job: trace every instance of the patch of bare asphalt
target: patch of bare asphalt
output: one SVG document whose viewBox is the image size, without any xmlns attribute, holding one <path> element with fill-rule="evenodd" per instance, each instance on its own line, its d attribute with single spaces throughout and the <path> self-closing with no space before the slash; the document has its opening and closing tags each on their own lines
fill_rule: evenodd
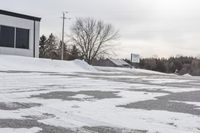
<svg viewBox="0 0 200 133">
<path fill-rule="evenodd" d="M 66 91 L 59 91 L 57 92 L 53 92 L 47 93 L 36 95 L 32 95 L 31 97 L 37 98 L 50 99 L 54 99 L 71 100 L 81 101 L 84 99 L 73 97 L 74 96 L 75 96 L 79 94 L 88 95 L 86 96 L 91 96 L 91 98 L 86 98 L 85 100 L 99 99 L 103 99 L 118 98 L 122 98 L 116 94 L 120 92 L 118 91 L 80 91 L 76 92 Z"/>
<path fill-rule="evenodd" d="M 96 133 L 147 133 L 147 131 L 141 130 L 137 130 L 129 129 L 131 130 L 127 129 L 116 128 L 110 127 L 101 126 L 97 127 L 83 127 L 83 128 L 88 130 L 91 131 L 95 132 Z"/>
<path fill-rule="evenodd" d="M 12 110 L 23 109 L 39 106 L 41 106 L 41 104 L 35 103 L 20 103 L 16 102 L 8 103 L 0 102 L 0 110 Z"/>
<path fill-rule="evenodd" d="M 54 116 L 56 115 L 45 113 L 41 114 L 43 115 L 33 115 L 25 116 L 21 116 L 27 119 L 40 120 L 52 118 L 56 117 Z"/>
<path fill-rule="evenodd" d="M 187 92 L 175 93 L 164 96 L 159 97 L 155 97 L 158 99 L 156 100 L 149 100 L 132 103 L 125 105 L 120 105 L 116 107 L 133 108 L 137 109 L 154 110 L 163 110 L 173 112 L 185 113 L 195 115 L 200 115 L 200 111 L 199 106 L 197 106 L 190 104 L 182 103 L 185 102 L 200 102 L 200 91 L 194 91 L 190 92 Z"/>
<path fill-rule="evenodd" d="M 15 129 L 20 128 L 24 128 L 29 129 L 35 127 L 41 128 L 42 129 L 38 132 L 36 133 L 84 133 L 82 132 L 87 133 L 147 133 L 147 131 L 137 130 L 128 129 L 124 129 L 112 127 L 96 126 L 98 127 L 88 127 L 74 128 L 76 129 L 70 128 L 66 128 L 53 126 L 49 125 L 39 122 L 36 120 L 25 119 L 21 120 L 15 119 L 0 119 L 0 128 L 13 128 Z"/>
<path fill-rule="evenodd" d="M 0 128 L 25 128 L 29 129 L 34 127 L 38 127 L 42 129 L 42 130 L 37 133 L 75 133 L 75 132 L 69 129 L 68 129 L 61 127 L 57 127 L 48 125 L 41 123 L 36 120 L 25 119 L 25 120 L 9 119 L 0 119 Z"/>
</svg>

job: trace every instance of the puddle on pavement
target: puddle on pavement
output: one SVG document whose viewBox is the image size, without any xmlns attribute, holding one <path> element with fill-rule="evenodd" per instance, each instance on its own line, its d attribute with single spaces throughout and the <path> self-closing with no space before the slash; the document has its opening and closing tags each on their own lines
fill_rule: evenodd
<svg viewBox="0 0 200 133">
<path fill-rule="evenodd" d="M 27 119 L 40 120 L 52 118 L 56 117 L 54 116 L 56 115 L 45 113 L 44 113 L 40 115 L 35 115 L 21 116 Z"/>
<path fill-rule="evenodd" d="M 35 103 L 20 103 L 16 102 L 8 103 L 0 102 L 0 110 L 13 110 L 24 109 L 34 107 L 41 106 L 41 104 Z"/>
<path fill-rule="evenodd" d="M 42 129 L 41 131 L 37 132 L 38 133 L 76 133 L 72 131 L 70 129 L 66 129 L 62 127 L 57 127 L 48 125 L 41 123 L 36 120 L 31 120 L 27 119 L 23 120 L 11 119 L 0 119 L 0 128 L 25 128 L 30 129 L 28 128 L 38 127 Z"/>
<path fill-rule="evenodd" d="M 95 132 L 96 133 L 147 133 L 147 131 L 140 130 L 126 129 L 117 128 L 111 127 L 100 126 L 98 127 L 83 127 L 83 128 L 88 130 L 91 131 Z"/>
<path fill-rule="evenodd" d="M 76 92 L 66 91 L 61 91 L 57 92 L 53 92 L 37 95 L 32 95 L 31 97 L 37 98 L 50 99 L 54 99 L 71 100 L 80 101 L 84 100 L 88 100 L 99 99 L 97 100 L 103 99 L 118 98 L 122 98 L 116 94 L 120 93 L 118 92 L 120 91 L 80 91 Z M 90 97 L 85 98 L 85 99 L 83 98 L 73 97 L 77 95 L 85 95 Z"/>
<path fill-rule="evenodd" d="M 12 128 L 16 129 L 19 128 L 24 128 L 29 129 L 35 127 L 41 128 L 41 131 L 37 132 L 38 133 L 84 133 L 82 132 L 87 133 L 147 133 L 147 131 L 139 130 L 128 129 L 124 129 L 112 127 L 99 126 L 95 127 L 90 127 L 72 128 L 67 128 L 59 127 L 48 125 L 41 123 L 36 120 L 22 119 L 24 120 L 12 119 L 0 119 L 0 128 Z"/>
<path fill-rule="evenodd" d="M 187 92 L 175 93 L 168 95 L 159 97 L 155 97 L 158 99 L 156 100 L 149 100 L 132 103 L 125 105 L 120 105 L 116 107 L 133 108 L 137 109 L 154 110 L 161 110 L 173 112 L 185 113 L 195 115 L 200 115 L 200 107 L 195 105 L 184 103 L 182 102 L 200 102 L 200 91 L 195 91 L 191 92 Z"/>
</svg>

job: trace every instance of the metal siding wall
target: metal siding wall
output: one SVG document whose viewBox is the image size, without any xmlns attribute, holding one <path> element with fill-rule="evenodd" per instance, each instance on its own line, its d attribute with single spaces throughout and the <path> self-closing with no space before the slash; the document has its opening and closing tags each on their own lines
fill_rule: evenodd
<svg viewBox="0 0 200 133">
<path fill-rule="evenodd" d="M 39 27 L 40 23 L 38 22 L 36 22 L 36 24 L 35 31 L 36 29 L 35 36 L 35 40 L 34 39 L 33 35 L 35 34 L 33 33 L 34 29 L 33 24 L 34 24 L 33 20 L 28 20 L 20 18 L 13 17 L 9 16 L 3 15 L 0 14 L 0 25 L 4 25 L 9 26 L 21 28 L 28 29 L 30 30 L 29 41 L 29 48 L 31 49 L 18 49 L 14 48 L 0 47 L 0 54 L 18 55 L 22 56 L 26 56 L 33 57 L 33 51 L 34 49 L 35 51 L 35 56 L 38 57 L 39 57 Z M 33 42 L 35 41 L 35 43 L 36 44 L 35 49 L 33 47 Z"/>
</svg>

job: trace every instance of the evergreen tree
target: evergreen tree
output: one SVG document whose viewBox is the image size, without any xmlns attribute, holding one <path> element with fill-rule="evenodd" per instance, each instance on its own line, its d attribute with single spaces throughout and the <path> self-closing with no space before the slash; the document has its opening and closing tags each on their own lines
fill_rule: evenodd
<svg viewBox="0 0 200 133">
<path fill-rule="evenodd" d="M 57 41 L 55 36 L 51 33 L 49 36 L 48 40 L 46 42 L 45 53 L 45 57 L 48 58 L 55 59 L 59 59 L 58 49 L 59 45 L 58 47 L 59 44 L 58 41 Z"/>
<path fill-rule="evenodd" d="M 42 58 L 45 56 L 45 48 L 47 40 L 47 37 L 44 35 L 43 34 L 40 38 L 39 45 L 39 57 Z"/>
</svg>

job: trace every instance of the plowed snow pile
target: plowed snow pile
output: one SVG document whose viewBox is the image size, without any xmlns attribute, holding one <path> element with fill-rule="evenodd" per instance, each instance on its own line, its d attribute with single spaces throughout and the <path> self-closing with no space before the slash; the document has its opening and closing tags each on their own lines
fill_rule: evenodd
<svg viewBox="0 0 200 133">
<path fill-rule="evenodd" d="M 96 69 L 89 65 L 84 61 L 80 60 L 68 61 L 63 61 L 47 59 L 43 59 L 27 57 L 16 56 L 0 55 L 0 71 L 16 71 L 14 70 L 21 71 L 31 71 L 50 72 L 81 72 L 96 71 Z"/>
</svg>

